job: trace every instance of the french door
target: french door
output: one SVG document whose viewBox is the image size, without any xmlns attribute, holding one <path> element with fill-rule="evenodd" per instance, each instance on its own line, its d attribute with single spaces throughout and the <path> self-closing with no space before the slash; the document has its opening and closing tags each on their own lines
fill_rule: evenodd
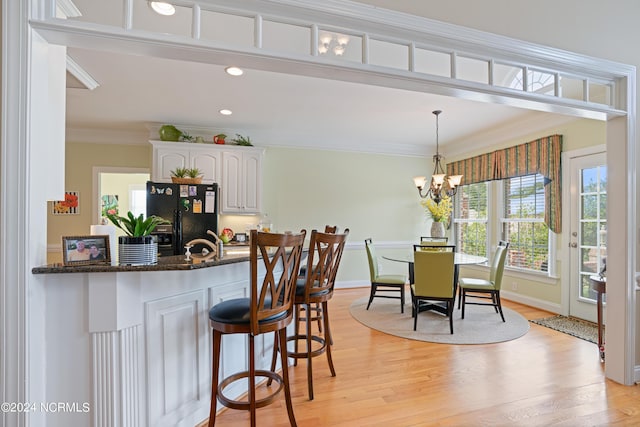
<svg viewBox="0 0 640 427">
<path fill-rule="evenodd" d="M 607 180 L 606 153 L 598 153 L 570 159 L 571 183 L 571 210 L 570 239 L 569 244 L 571 257 L 570 261 L 571 269 L 570 280 L 571 286 L 569 308 L 569 315 L 593 322 L 597 322 L 596 299 L 596 294 L 590 285 L 589 276 L 600 273 L 606 258 L 607 211 L 606 194 Z"/>
</svg>

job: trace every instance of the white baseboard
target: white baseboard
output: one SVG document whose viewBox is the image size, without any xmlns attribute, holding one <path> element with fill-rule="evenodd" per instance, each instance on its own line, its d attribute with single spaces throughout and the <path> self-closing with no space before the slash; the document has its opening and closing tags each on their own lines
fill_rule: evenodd
<svg viewBox="0 0 640 427">
<path fill-rule="evenodd" d="M 335 284 L 335 289 L 345 289 L 356 288 L 367 287 L 367 288 L 371 286 L 371 284 L 369 280 L 353 280 L 351 281 L 342 281 L 338 282 L 338 280 Z"/>
<path fill-rule="evenodd" d="M 543 310 L 558 314 L 562 312 L 560 304 L 553 303 L 528 296 L 507 291 L 502 290 L 500 294 L 501 298 L 526 305 Z"/>
</svg>

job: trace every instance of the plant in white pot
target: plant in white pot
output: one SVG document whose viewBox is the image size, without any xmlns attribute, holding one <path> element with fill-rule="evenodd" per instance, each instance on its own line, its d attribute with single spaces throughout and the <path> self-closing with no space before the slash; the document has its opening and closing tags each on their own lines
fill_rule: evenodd
<svg viewBox="0 0 640 427">
<path fill-rule="evenodd" d="M 170 223 L 170 222 L 158 216 L 150 216 L 145 219 L 143 213 L 136 217 L 132 212 L 128 212 L 126 217 L 118 216 L 108 213 L 107 216 L 112 223 L 117 227 L 123 230 L 127 235 L 119 237 L 119 263 L 122 265 L 147 265 L 157 263 L 157 243 L 151 234 L 156 229 L 157 225 Z"/>
</svg>

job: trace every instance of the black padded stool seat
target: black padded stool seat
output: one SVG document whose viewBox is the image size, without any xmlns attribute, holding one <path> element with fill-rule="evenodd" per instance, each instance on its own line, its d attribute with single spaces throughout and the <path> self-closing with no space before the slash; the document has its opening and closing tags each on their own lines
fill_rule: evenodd
<svg viewBox="0 0 640 427">
<path fill-rule="evenodd" d="M 255 365 L 255 349 L 254 338 L 259 335 L 272 332 L 275 334 L 274 347 L 281 346 L 285 348 L 287 340 L 286 329 L 293 319 L 293 305 L 300 261 L 306 234 L 304 230 L 299 234 L 262 233 L 252 230 L 250 252 L 250 298 L 237 298 L 224 301 L 212 307 L 209 311 L 209 318 L 213 333 L 212 384 L 209 426 L 215 426 L 217 401 L 229 408 L 250 411 L 251 427 L 256 426 L 256 410 L 274 402 L 280 391 L 284 388 L 287 413 L 291 426 L 296 426 L 289 385 L 287 354 L 281 356 L 282 373 L 275 372 L 275 363 L 270 370 L 258 370 Z M 246 334 L 248 338 L 248 370 L 230 375 L 219 382 L 219 374 L 222 338 L 223 334 Z M 224 393 L 225 388 L 234 382 L 246 378 L 248 391 L 246 400 L 234 400 L 227 397 Z M 265 386 L 256 383 L 257 376 L 267 378 L 269 383 L 276 381 L 279 385 L 275 391 L 269 389 L 266 394 L 261 392 L 262 398 L 258 399 L 256 388 Z M 259 266 L 264 272 L 264 279 L 258 280 L 258 274 Z"/>
<path fill-rule="evenodd" d="M 216 322 L 234 324 L 248 324 L 250 321 L 250 298 L 237 298 L 222 302 L 213 307 L 209 311 L 209 319 Z M 259 321 L 263 323 L 276 320 L 280 317 L 285 317 L 287 313 L 283 312 Z M 267 305 L 271 304 L 269 298 L 265 303 Z"/>
</svg>

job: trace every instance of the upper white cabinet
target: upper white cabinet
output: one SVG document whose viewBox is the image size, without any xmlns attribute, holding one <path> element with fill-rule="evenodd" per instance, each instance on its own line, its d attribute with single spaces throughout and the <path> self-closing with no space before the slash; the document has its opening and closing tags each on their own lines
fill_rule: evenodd
<svg viewBox="0 0 640 427">
<path fill-rule="evenodd" d="M 229 150 L 222 151 L 222 168 L 223 172 L 222 183 L 221 209 L 222 213 L 248 214 L 260 213 L 262 198 L 262 169 L 263 149 L 248 148 L 243 147 L 243 149 Z"/>
<path fill-rule="evenodd" d="M 156 141 L 150 141 L 153 145 L 153 158 L 152 181 L 157 182 L 171 182 L 171 172 L 177 168 L 198 168 L 203 174 L 203 183 L 208 184 L 215 182 L 219 183 L 222 175 L 221 168 L 221 151 L 210 145 L 174 142 Z"/>
<path fill-rule="evenodd" d="M 171 182 L 171 171 L 181 167 L 198 168 L 203 174 L 203 183 L 208 184 L 215 182 L 219 184 L 220 190 L 220 212 L 224 214 L 255 214 L 260 213 L 262 204 L 262 161 L 264 152 L 262 148 L 226 145 L 200 144 L 176 142 L 150 141 L 153 146 L 153 158 L 152 181 L 157 182 Z"/>
</svg>

